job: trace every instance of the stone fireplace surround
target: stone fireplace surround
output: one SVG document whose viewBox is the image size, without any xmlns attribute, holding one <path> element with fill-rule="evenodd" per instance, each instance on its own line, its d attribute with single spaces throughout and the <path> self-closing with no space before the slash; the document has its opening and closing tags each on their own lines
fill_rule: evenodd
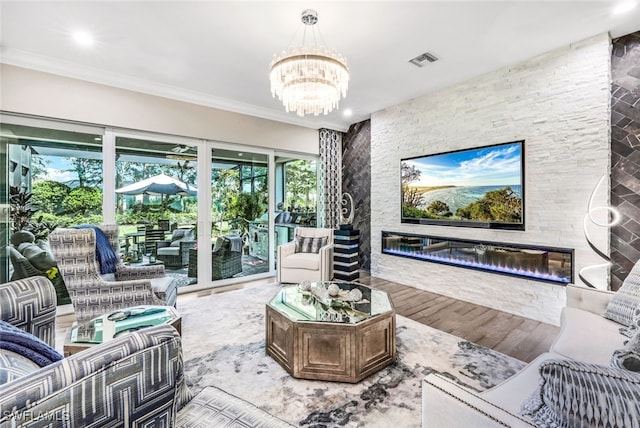
<svg viewBox="0 0 640 428">
<path fill-rule="evenodd" d="M 609 162 L 611 43 L 608 35 L 603 34 L 493 72 L 433 94 L 412 100 L 373 114 L 371 120 L 371 275 L 557 325 L 561 309 L 565 304 L 564 287 L 554 284 L 396 257 L 382 253 L 382 230 L 449 237 L 465 240 L 492 241 L 511 243 L 524 242 L 534 245 L 575 249 L 575 270 L 603 262 L 585 241 L 582 225 L 590 194 L 602 175 L 609 173 Z M 400 223 L 400 159 L 517 140 L 525 139 L 525 158 L 526 220 L 525 231 L 506 231 L 405 224 Z M 604 230 L 598 240 L 607 243 L 608 232 Z"/>
</svg>

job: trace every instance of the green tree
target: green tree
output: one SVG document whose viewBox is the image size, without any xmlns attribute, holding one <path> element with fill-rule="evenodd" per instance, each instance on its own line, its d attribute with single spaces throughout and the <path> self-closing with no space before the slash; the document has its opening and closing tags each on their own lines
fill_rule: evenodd
<svg viewBox="0 0 640 428">
<path fill-rule="evenodd" d="M 423 204 L 424 198 L 420 192 L 415 187 L 411 187 L 410 184 L 420 179 L 421 171 L 416 167 L 405 162 L 401 162 L 401 169 L 402 197 L 403 206 L 414 207 L 418 207 Z"/>
<path fill-rule="evenodd" d="M 31 176 L 32 180 L 46 179 L 47 175 L 47 167 L 51 162 L 50 160 L 46 160 L 42 157 L 34 154 L 31 158 L 31 165 L 30 163 L 31 171 Z"/>
<path fill-rule="evenodd" d="M 66 170 L 68 172 L 75 172 L 78 178 L 79 187 L 96 186 L 103 182 L 103 174 L 102 161 L 100 160 L 84 158 L 75 158 L 68 158 L 73 168 Z"/>
<path fill-rule="evenodd" d="M 231 169 L 214 169 L 212 172 L 211 189 L 212 197 L 212 208 L 216 218 L 219 218 L 219 221 L 226 220 L 229 218 L 223 218 L 224 216 L 228 217 L 228 210 L 233 200 L 239 193 L 240 180 L 239 171 L 236 167 Z"/>
<path fill-rule="evenodd" d="M 406 218 L 438 218 L 434 215 L 425 210 L 420 209 L 415 207 L 407 206 L 402 206 L 402 216 Z"/>
<path fill-rule="evenodd" d="M 429 205 L 426 210 L 430 213 L 439 216 L 445 216 L 447 217 L 452 215 L 452 214 L 448 205 L 442 201 L 436 200 Z"/>
<path fill-rule="evenodd" d="M 32 197 L 33 203 L 37 205 L 42 212 L 49 213 L 59 213 L 62 208 L 62 201 L 69 193 L 71 189 L 65 184 L 49 180 L 42 181 L 33 182 L 32 191 Z"/>
<path fill-rule="evenodd" d="M 191 165 L 189 160 L 185 160 L 182 164 L 179 160 L 177 163 L 177 166 L 172 166 L 172 173 L 166 175 L 171 175 L 176 176 L 181 181 L 185 183 L 195 185 L 197 177 L 197 172 L 195 166 Z"/>
<path fill-rule="evenodd" d="M 522 215 L 522 206 L 521 199 L 509 186 L 505 188 L 493 191 L 487 192 L 483 198 L 457 210 L 456 215 L 469 220 L 486 221 L 511 222 L 517 222 L 521 221 Z"/>
<path fill-rule="evenodd" d="M 12 226 L 12 232 L 16 232 L 22 230 L 26 230 L 32 232 L 36 240 L 46 240 L 50 232 L 57 227 L 57 223 L 42 220 L 44 215 L 39 214 L 35 217 L 39 210 L 37 206 L 33 202 L 33 193 L 21 192 L 17 186 L 10 186 L 10 215 Z"/>
<path fill-rule="evenodd" d="M 249 222 L 255 219 L 265 212 L 267 207 L 261 200 L 260 194 L 241 193 L 232 198 L 228 211 L 229 218 L 241 232 L 242 235 L 248 230 Z"/>
<path fill-rule="evenodd" d="M 311 207 L 315 200 L 316 194 L 316 172 L 311 161 L 307 160 L 292 161 L 287 163 L 285 168 L 286 182 L 286 188 L 287 194 L 285 202 L 287 206 L 300 206 Z"/>
<path fill-rule="evenodd" d="M 64 210 L 68 213 L 86 215 L 101 212 L 102 206 L 102 193 L 99 188 L 91 187 L 79 187 L 70 191 L 68 195 L 63 199 L 62 203 Z"/>
</svg>

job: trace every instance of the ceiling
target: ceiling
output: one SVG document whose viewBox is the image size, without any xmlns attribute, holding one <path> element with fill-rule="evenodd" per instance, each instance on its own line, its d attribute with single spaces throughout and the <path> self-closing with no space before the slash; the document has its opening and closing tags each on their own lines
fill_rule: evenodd
<svg viewBox="0 0 640 428">
<path fill-rule="evenodd" d="M 612 14 L 616 1 L 412 1 L 312 1 L 308 2 L 240 1 L 0 1 L 0 62 L 15 65 L 313 128 L 347 129 L 349 125 L 369 118 L 372 113 L 557 48 L 606 32 L 616 37 L 640 30 L 640 5 L 625 14 Z M 346 56 L 351 73 L 348 93 L 338 109 L 327 115 L 298 117 L 295 113 L 285 113 L 282 103 L 271 96 L 268 77 L 269 66 L 274 54 L 301 42 L 302 26 L 300 15 L 305 8 L 317 9 L 319 17 L 318 29 L 327 45 Z M 96 43 L 91 47 L 81 47 L 72 42 L 71 35 L 74 30 L 83 30 L 93 35 Z M 408 63 L 410 59 L 427 51 L 435 54 L 440 60 L 420 68 Z M 349 118 L 343 114 L 347 108 L 353 112 Z"/>
</svg>

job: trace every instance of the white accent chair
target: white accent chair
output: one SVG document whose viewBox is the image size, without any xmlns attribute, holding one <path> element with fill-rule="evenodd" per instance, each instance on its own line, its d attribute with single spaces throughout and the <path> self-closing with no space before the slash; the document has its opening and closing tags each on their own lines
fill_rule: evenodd
<svg viewBox="0 0 640 428">
<path fill-rule="evenodd" d="M 297 283 L 303 281 L 330 281 L 333 277 L 333 256 L 334 238 L 333 229 L 325 228 L 318 228 L 296 227 L 294 234 L 294 241 L 278 246 L 277 251 L 277 278 L 280 283 Z M 298 249 L 300 249 L 301 241 L 305 238 L 322 238 L 327 237 L 326 244 L 319 248 L 319 252 L 296 252 L 296 241 L 298 241 Z"/>
</svg>

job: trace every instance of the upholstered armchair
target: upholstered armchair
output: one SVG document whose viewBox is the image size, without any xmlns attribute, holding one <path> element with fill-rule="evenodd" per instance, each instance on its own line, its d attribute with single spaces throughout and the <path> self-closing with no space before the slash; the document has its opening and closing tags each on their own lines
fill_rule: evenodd
<svg viewBox="0 0 640 428">
<path fill-rule="evenodd" d="M 55 347 L 55 341 L 56 291 L 48 279 L 42 276 L 36 276 L 0 284 L 0 320 L 7 322 L 41 339 L 49 345 Z"/>
<path fill-rule="evenodd" d="M 0 374 L 4 370 L 4 383 L 0 382 L 0 427 L 61 427 L 148 426 L 185 427 L 220 426 L 289 428 L 293 427 L 253 405 L 213 386 L 204 387 L 194 398 L 186 385 L 181 339 L 179 333 L 171 326 L 166 324 L 141 329 L 87 349 L 41 367 L 33 362 L 25 363 L 27 357 L 12 352 L 9 359 L 0 354 L 3 361 L 18 362 L 20 370 L 11 369 L 11 376 L 6 376 L 7 368 L 0 366 Z M 0 284 L 0 319 L 54 346 L 55 320 L 55 290 L 47 278 L 33 277 L 23 280 Z"/>
<path fill-rule="evenodd" d="M 49 236 L 50 246 L 70 295 L 78 321 L 84 321 L 111 311 L 139 305 L 175 305 L 177 297 L 177 285 L 173 278 L 164 276 L 164 267 L 146 266 L 138 267 L 126 266 L 118 259 L 113 273 L 101 273 L 101 265 L 96 259 L 96 230 L 89 228 L 79 229 L 56 229 Z M 101 229 L 107 237 L 111 247 L 118 255 L 117 226 L 102 226 Z"/>
<path fill-rule="evenodd" d="M 175 229 L 170 240 L 159 241 L 155 243 L 156 245 L 156 251 L 155 251 L 157 259 L 161 261 L 168 267 L 181 268 L 189 264 L 189 250 L 196 247 L 196 243 L 192 229 Z"/>
<path fill-rule="evenodd" d="M 333 277 L 333 229 L 323 228 L 313 228 L 299 227 L 295 229 L 293 241 L 277 247 L 277 278 L 280 283 L 294 283 L 306 280 L 311 281 L 330 281 Z"/>
</svg>

